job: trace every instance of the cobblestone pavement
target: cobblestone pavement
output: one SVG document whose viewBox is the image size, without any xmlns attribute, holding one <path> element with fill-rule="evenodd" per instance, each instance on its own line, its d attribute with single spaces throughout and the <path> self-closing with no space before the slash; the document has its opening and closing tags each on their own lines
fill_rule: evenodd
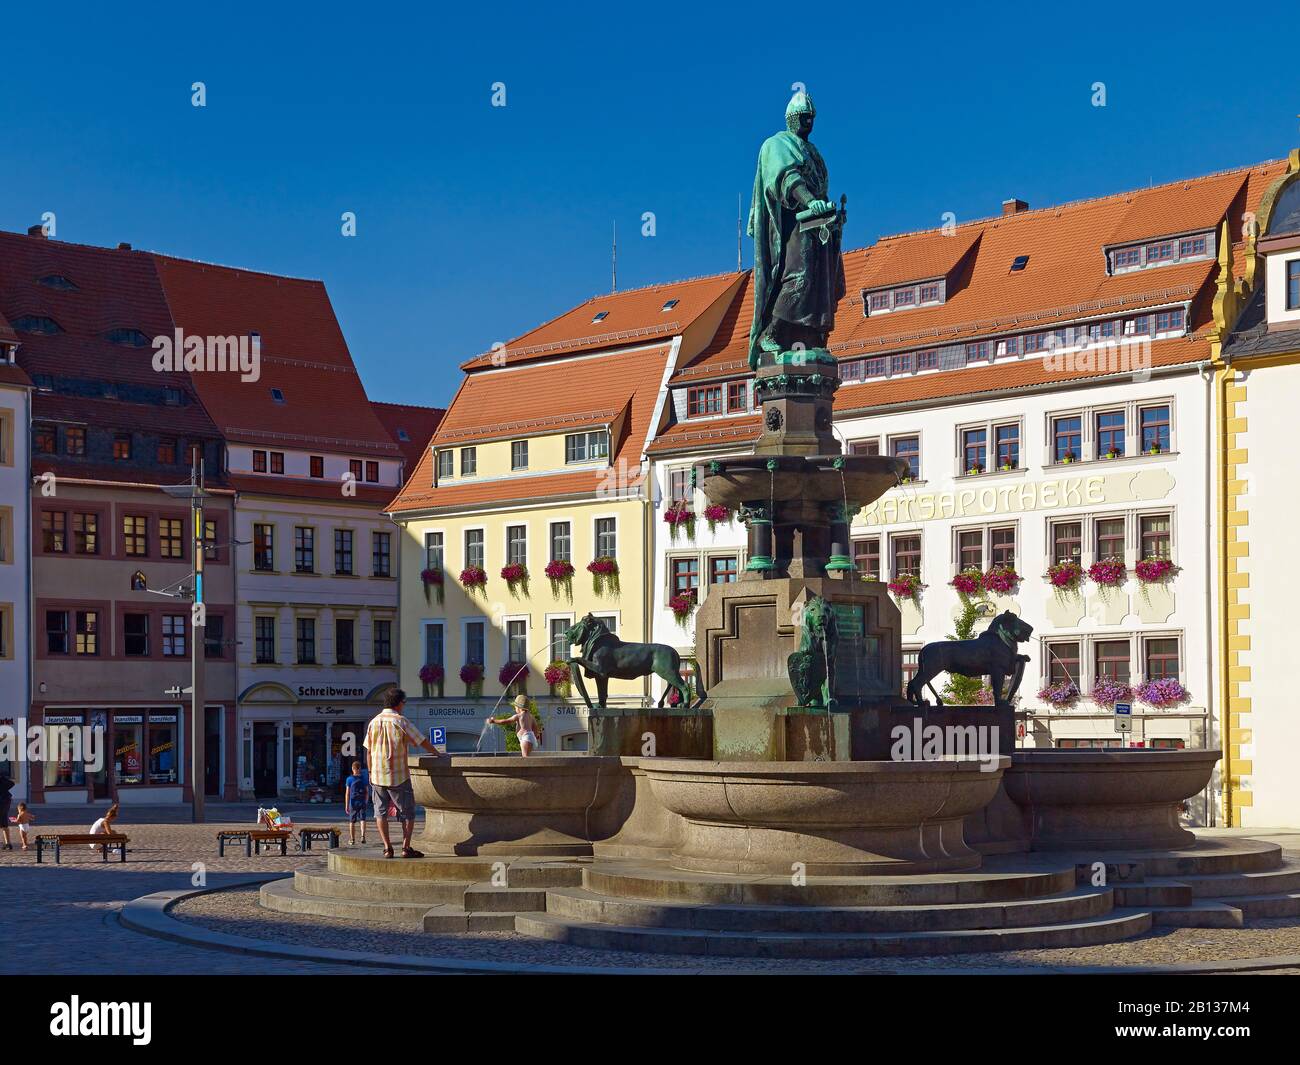
<svg viewBox="0 0 1300 1065">
<path fill-rule="evenodd" d="M 255 807 L 210 809 L 208 824 L 134 822 L 129 807 L 121 827 L 131 838 L 127 864 L 107 863 L 83 848 L 65 848 L 62 865 L 35 865 L 34 851 L 0 851 L 0 973 L 198 973 L 339 974 L 383 970 L 237 955 L 178 944 L 145 936 L 119 926 L 113 917 L 125 902 L 153 892 L 188 887 L 200 872 L 212 887 L 249 875 L 286 871 L 320 862 L 321 853 L 245 857 L 241 848 L 231 848 L 223 859 L 216 856 L 215 832 L 220 828 L 248 826 L 254 819 Z M 442 936 L 352 920 L 271 913 L 257 906 L 256 889 L 238 889 L 197 897 L 172 910 L 177 918 L 232 935 L 336 949 L 426 955 L 527 964 L 652 967 L 709 970 L 763 969 L 786 972 L 837 970 L 922 972 L 936 968 L 990 969 L 1037 966 L 1158 964 L 1300 954 L 1300 919 L 1261 921 L 1243 930 L 1163 929 L 1135 941 L 1096 947 L 903 959 L 866 959 L 848 962 L 707 958 L 590 950 L 506 933 Z M 86 831 L 88 821 L 47 810 L 40 813 L 40 831 Z M 292 808 L 295 822 L 344 824 L 322 810 Z M 1277 841 L 1298 857 L 1300 833 L 1253 833 L 1252 837 Z"/>
</svg>

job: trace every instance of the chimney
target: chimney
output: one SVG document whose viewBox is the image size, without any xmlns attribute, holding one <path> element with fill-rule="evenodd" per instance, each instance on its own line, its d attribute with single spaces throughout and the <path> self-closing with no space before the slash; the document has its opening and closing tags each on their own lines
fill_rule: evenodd
<svg viewBox="0 0 1300 1065">
<path fill-rule="evenodd" d="M 127 251 L 132 250 L 132 245 L 127 242 L 120 242 L 117 246 L 117 250 L 122 250 Z"/>
<path fill-rule="evenodd" d="M 38 224 L 29 227 L 27 231 L 28 235 L 44 239 L 46 238 L 46 232 L 43 224 Z"/>
<path fill-rule="evenodd" d="M 1027 202 L 1016 198 L 1013 198 L 1002 201 L 1002 216 L 1009 216 L 1021 213 L 1028 210 L 1029 206 Z"/>
</svg>

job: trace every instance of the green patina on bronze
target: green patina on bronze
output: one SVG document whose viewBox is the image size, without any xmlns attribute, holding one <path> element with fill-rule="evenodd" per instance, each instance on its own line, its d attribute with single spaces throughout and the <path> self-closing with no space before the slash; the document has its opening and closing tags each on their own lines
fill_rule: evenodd
<svg viewBox="0 0 1300 1065">
<path fill-rule="evenodd" d="M 838 640 L 838 615 L 822 596 L 812 596 L 803 609 L 799 649 L 788 656 L 787 667 L 790 681 L 799 706 L 828 709 L 833 707 L 836 651 Z"/>
</svg>

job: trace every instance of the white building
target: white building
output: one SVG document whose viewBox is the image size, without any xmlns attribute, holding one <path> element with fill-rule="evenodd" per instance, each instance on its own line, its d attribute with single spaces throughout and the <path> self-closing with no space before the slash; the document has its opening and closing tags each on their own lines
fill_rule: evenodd
<svg viewBox="0 0 1300 1065">
<path fill-rule="evenodd" d="M 30 642 L 32 587 L 30 540 L 30 377 L 13 362 L 19 338 L 0 315 L 0 692 L 5 693 L 0 706 L 0 726 L 18 727 L 31 705 L 31 651 Z M 25 766 L 20 759 L 0 756 L 0 771 L 16 782 L 14 800 L 31 794 Z"/>
</svg>

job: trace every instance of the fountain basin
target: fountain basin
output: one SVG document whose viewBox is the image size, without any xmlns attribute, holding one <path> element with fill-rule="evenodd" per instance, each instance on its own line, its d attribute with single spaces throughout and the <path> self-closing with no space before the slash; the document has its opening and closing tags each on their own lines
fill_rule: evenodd
<svg viewBox="0 0 1300 1065">
<path fill-rule="evenodd" d="M 909 466 L 904 460 L 888 456 L 738 456 L 715 459 L 705 469 L 717 468 L 717 472 L 707 472 L 701 486 L 709 502 L 737 509 L 744 503 L 774 499 L 786 509 L 803 504 L 822 504 L 848 501 L 851 509 L 857 509 L 877 499 L 909 472 Z"/>
<path fill-rule="evenodd" d="M 421 848 L 438 855 L 590 856 L 593 839 L 600 838 L 600 811 L 618 791 L 622 769 L 619 758 L 576 753 L 537 755 L 525 759 L 516 755 L 465 755 L 412 757 L 410 764 L 415 801 L 427 811 Z"/>
<path fill-rule="evenodd" d="M 648 759 L 640 763 L 661 806 L 682 819 L 681 836 L 672 846 L 670 862 L 678 868 L 716 872 L 833 875 L 912 874 L 979 868 L 982 857 L 963 841 L 962 818 L 990 802 L 1011 759 L 960 758 L 928 761 L 810 762 L 709 762 L 681 759 Z"/>
<path fill-rule="evenodd" d="M 1006 792 L 1027 814 L 1032 850 L 1141 849 L 1170 849 L 1189 846 L 1196 837 L 1179 823 L 1179 805 L 1205 788 L 1222 753 L 1218 750 L 1095 750 L 1028 749 L 1016 751 L 1005 777 Z"/>
</svg>

